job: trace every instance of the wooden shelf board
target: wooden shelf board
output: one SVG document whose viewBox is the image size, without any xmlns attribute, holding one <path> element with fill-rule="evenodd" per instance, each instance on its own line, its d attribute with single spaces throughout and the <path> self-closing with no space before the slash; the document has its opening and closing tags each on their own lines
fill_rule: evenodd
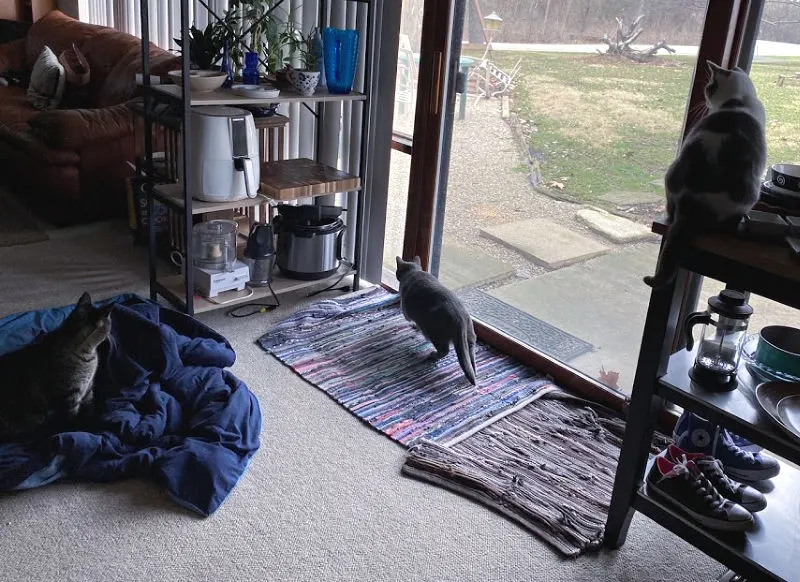
<svg viewBox="0 0 800 582">
<path fill-rule="evenodd" d="M 306 97 L 292 90 L 282 90 L 278 97 L 266 99 L 257 99 L 236 95 L 229 89 L 219 89 L 214 92 L 192 93 L 191 106 L 216 105 L 261 105 L 265 106 L 273 103 L 316 102 L 362 101 L 366 99 L 366 95 L 358 92 L 352 92 L 348 94 L 332 94 L 324 87 L 319 87 L 314 95 Z M 178 99 L 182 98 L 182 88 L 176 84 L 152 85 L 152 89 Z"/>
<path fill-rule="evenodd" d="M 271 199 L 281 201 L 285 201 L 358 190 L 361 185 L 360 177 L 333 168 L 306 158 L 293 159 L 261 163 L 261 193 Z"/>
<path fill-rule="evenodd" d="M 361 184 L 360 177 L 350 174 L 305 158 L 262 163 L 260 193 L 257 197 L 228 202 L 205 202 L 192 200 L 192 215 L 260 205 L 271 200 L 284 202 L 293 200 L 358 190 Z M 154 186 L 155 197 L 179 209 L 184 209 L 183 186 L 180 182 Z"/>
<path fill-rule="evenodd" d="M 787 243 L 752 239 L 732 234 L 697 235 L 681 257 L 681 264 L 686 269 L 733 285 L 737 287 L 800 309 L 800 294 L 794 291 L 800 284 L 800 257 L 795 257 Z M 653 222 L 652 231 L 663 235 L 666 231 L 666 223 L 663 217 Z"/>
<path fill-rule="evenodd" d="M 229 210 L 239 208 L 257 206 L 270 201 L 260 194 L 254 198 L 248 198 L 241 200 L 226 202 L 205 202 L 197 200 L 192 200 L 192 215 Z M 154 193 L 156 198 L 165 202 L 179 209 L 184 209 L 183 186 L 181 183 L 173 183 L 154 186 Z"/>
<path fill-rule="evenodd" d="M 223 304 L 217 304 L 198 294 L 194 293 L 194 312 L 197 314 L 223 308 L 228 308 L 246 303 L 266 299 L 271 301 L 272 297 L 268 287 L 252 287 L 253 294 L 249 295 L 249 287 L 243 291 L 229 291 L 220 294 L 214 299 L 221 302 L 230 301 Z M 346 268 L 341 266 L 339 271 L 334 275 L 325 279 L 309 281 L 290 279 L 279 273 L 276 269 L 272 284 L 272 288 L 277 296 L 312 287 L 325 285 L 341 277 Z M 167 289 L 179 298 L 185 297 L 185 284 L 183 275 L 172 275 L 159 278 L 159 282 Z M 354 274 L 355 270 L 351 269 L 346 272 L 348 276 Z"/>
<path fill-rule="evenodd" d="M 739 383 L 738 388 L 729 392 L 716 392 L 708 390 L 691 380 L 688 373 L 694 361 L 695 353 L 683 350 L 671 356 L 667 374 L 660 379 L 656 387 L 656 393 L 667 399 L 696 413 L 710 421 L 725 426 L 738 434 L 795 463 L 800 464 L 800 444 L 793 441 L 780 430 L 760 407 L 757 402 L 754 391 L 759 381 L 750 375 L 744 362 L 740 364 L 737 376 Z"/>
<path fill-rule="evenodd" d="M 765 494 L 768 504 L 765 510 L 754 513 L 755 523 L 753 529 L 745 533 L 724 533 L 706 529 L 663 502 L 648 495 L 645 486 L 638 491 L 633 505 L 636 509 L 715 559 L 752 581 L 781 580 L 796 580 L 798 571 L 796 561 L 800 547 L 800 505 L 797 501 L 797 492 L 800 488 L 800 471 L 790 464 L 781 462 L 781 471 L 777 477 L 765 483 L 767 490 Z M 648 462 L 646 472 L 650 469 L 653 459 Z"/>
</svg>

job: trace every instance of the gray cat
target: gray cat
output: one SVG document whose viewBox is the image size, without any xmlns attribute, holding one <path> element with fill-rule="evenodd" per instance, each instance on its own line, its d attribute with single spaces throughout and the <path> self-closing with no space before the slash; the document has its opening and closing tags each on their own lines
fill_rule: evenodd
<svg viewBox="0 0 800 582">
<path fill-rule="evenodd" d="M 0 441 L 12 441 L 43 429 L 60 429 L 68 426 L 78 418 L 92 412 L 94 395 L 92 384 L 98 366 L 97 347 L 109 337 L 111 327 L 110 312 L 112 307 L 94 308 L 88 293 L 84 293 L 69 316 L 59 328 L 40 337 L 34 343 L 0 357 Z"/>
<path fill-rule="evenodd" d="M 669 228 L 663 243 L 655 276 L 644 277 L 645 283 L 656 289 L 673 281 L 678 269 L 678 254 L 689 237 L 697 233 L 727 230 L 734 230 L 744 215 L 758 202 L 761 182 L 766 163 L 765 110 L 747 73 L 737 67 L 729 71 L 707 60 L 710 77 L 704 91 L 708 114 L 694 126 L 686 137 L 677 157 L 666 171 L 665 182 Z"/>
<path fill-rule="evenodd" d="M 415 324 L 436 349 L 435 357 L 442 358 L 448 354 L 452 342 L 460 365 L 470 383 L 476 386 L 476 370 L 474 349 L 476 341 L 476 336 L 470 315 L 453 292 L 448 289 L 432 275 L 422 270 L 419 256 L 415 257 L 413 262 L 407 262 L 396 256 L 397 268 L 396 275 L 398 279 L 402 310 L 406 318 Z"/>
</svg>

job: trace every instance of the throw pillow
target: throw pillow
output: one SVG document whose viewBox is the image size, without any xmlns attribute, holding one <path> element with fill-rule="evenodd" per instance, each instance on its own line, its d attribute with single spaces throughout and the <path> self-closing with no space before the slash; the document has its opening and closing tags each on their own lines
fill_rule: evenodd
<svg viewBox="0 0 800 582">
<path fill-rule="evenodd" d="M 32 70 L 27 93 L 31 105 L 37 109 L 50 109 L 57 108 L 63 96 L 65 85 L 65 73 L 64 68 L 59 62 L 55 54 L 49 47 L 45 46 L 36 61 Z"/>
</svg>

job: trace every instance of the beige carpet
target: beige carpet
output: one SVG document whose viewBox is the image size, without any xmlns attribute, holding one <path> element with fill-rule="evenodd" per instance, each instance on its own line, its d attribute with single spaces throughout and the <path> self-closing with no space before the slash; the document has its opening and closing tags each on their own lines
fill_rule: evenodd
<svg viewBox="0 0 800 582">
<path fill-rule="evenodd" d="M 620 551 L 594 554 L 566 561 L 533 535 L 491 511 L 450 492 L 400 475 L 405 450 L 366 426 L 257 347 L 254 341 L 273 323 L 309 300 L 296 298 L 272 314 L 233 320 L 220 311 L 200 318 L 229 337 L 239 356 L 233 369 L 259 398 L 263 414 L 262 446 L 236 489 L 215 515 L 203 521 L 177 508 L 154 486 L 135 481 L 106 484 L 61 484 L 0 498 L 0 580 L 19 581 L 256 581 L 460 581 L 640 582 L 644 581 L 711 582 L 724 568 L 642 516 L 635 517 L 627 545 Z M 0 250 L 2 314 L 73 302 L 85 288 L 99 297 L 145 289 L 146 267 L 141 249 L 132 249 L 125 234 L 114 234 L 114 226 L 102 225 L 83 230 L 57 231 L 49 241 Z"/>
<path fill-rule="evenodd" d="M 43 221 L 37 218 L 12 194 L 0 187 L 0 247 L 5 247 L 26 244 L 43 241 L 48 239 Z"/>
</svg>

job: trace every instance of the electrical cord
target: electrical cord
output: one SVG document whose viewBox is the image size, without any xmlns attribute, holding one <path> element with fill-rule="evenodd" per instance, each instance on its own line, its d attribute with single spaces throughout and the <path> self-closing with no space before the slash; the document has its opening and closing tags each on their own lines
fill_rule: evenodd
<svg viewBox="0 0 800 582">
<path fill-rule="evenodd" d="M 244 296 L 236 296 L 224 301 L 220 301 L 219 299 L 210 297 L 204 298 L 208 301 L 217 305 L 223 305 L 251 297 L 255 293 L 251 288 L 246 288 L 248 294 Z"/>
<path fill-rule="evenodd" d="M 350 272 L 354 266 L 353 262 L 343 260 L 341 264 L 346 265 L 346 269 L 338 279 L 333 283 L 329 286 L 320 290 L 315 291 L 307 295 L 306 297 L 312 297 L 328 291 L 336 290 L 343 291 L 348 291 L 351 287 L 348 285 L 336 288 L 336 287 Z"/>
<path fill-rule="evenodd" d="M 268 313 L 280 306 L 280 302 L 269 282 L 267 286 L 275 302 L 274 304 L 268 303 L 250 303 L 229 309 L 226 315 L 236 318 L 248 317 L 260 313 Z"/>
<path fill-rule="evenodd" d="M 236 318 L 248 317 L 260 313 L 268 313 L 280 306 L 280 301 L 269 283 L 267 285 L 275 301 L 275 304 L 263 303 L 250 303 L 232 308 L 227 311 L 227 315 Z M 329 286 L 311 293 L 306 296 L 311 297 L 333 290 L 346 291 L 351 290 L 349 285 L 337 287 L 341 282 L 350 272 L 355 263 L 348 261 L 341 261 L 346 268 L 339 278 Z"/>
</svg>

